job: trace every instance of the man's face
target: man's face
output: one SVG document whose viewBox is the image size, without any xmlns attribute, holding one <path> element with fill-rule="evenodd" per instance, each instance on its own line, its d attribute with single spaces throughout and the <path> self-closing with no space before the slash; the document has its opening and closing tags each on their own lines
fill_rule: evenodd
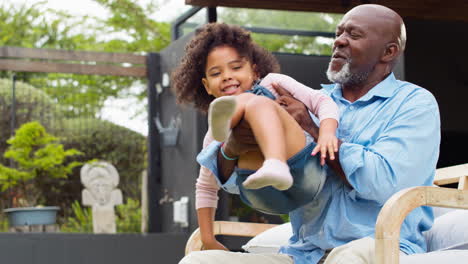
<svg viewBox="0 0 468 264">
<path fill-rule="evenodd" d="M 384 50 L 384 46 L 382 41 L 379 37 L 380 34 L 376 27 L 376 22 L 377 18 L 365 13 L 352 11 L 345 15 L 340 23 L 337 27 L 336 34 L 336 38 L 333 47 L 333 54 L 327 72 L 327 77 L 333 82 L 348 85 L 355 85 L 365 82 L 379 60 Z"/>
</svg>

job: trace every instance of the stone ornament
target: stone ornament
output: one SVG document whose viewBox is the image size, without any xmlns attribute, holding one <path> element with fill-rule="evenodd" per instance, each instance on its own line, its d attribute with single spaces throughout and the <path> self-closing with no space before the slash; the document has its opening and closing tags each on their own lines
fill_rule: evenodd
<svg viewBox="0 0 468 264">
<path fill-rule="evenodd" d="M 83 205 L 90 206 L 92 207 L 93 226 L 93 233 L 116 233 L 116 226 L 114 205 L 115 206 L 123 203 L 122 193 L 120 189 L 116 189 L 119 182 L 119 176 L 115 167 L 111 164 L 104 161 L 97 161 L 99 162 L 88 163 L 83 166 L 80 173 L 81 181 L 85 188 L 82 192 L 82 201 Z"/>
</svg>

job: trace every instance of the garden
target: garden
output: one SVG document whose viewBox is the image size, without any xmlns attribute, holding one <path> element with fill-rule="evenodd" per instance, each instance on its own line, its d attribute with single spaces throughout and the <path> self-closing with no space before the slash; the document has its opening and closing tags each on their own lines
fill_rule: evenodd
<svg viewBox="0 0 468 264">
<path fill-rule="evenodd" d="M 127 201 L 116 208 L 118 232 L 141 232 L 141 211 L 140 207 L 141 191 L 141 176 L 146 164 L 146 138 L 138 133 L 106 121 L 95 118 L 65 118 L 59 106 L 44 93 L 30 85 L 18 81 L 16 85 L 16 109 L 14 118 L 20 125 L 13 136 L 9 136 L 9 129 L 1 129 L 1 138 L 10 138 L 0 145 L 0 153 L 4 153 L 0 160 L 0 202 L 2 208 L 23 206 L 27 207 L 53 205 L 60 207 L 58 223 L 62 232 L 92 232 L 91 208 L 82 206 L 80 200 L 83 187 L 80 181 L 80 168 L 82 164 L 95 160 L 105 160 L 111 163 L 118 169 L 120 177 L 120 187 Z M 11 118 L 11 80 L 2 79 L 0 83 L 0 123 L 8 128 Z M 7 219 L 3 216 L 1 222 L 2 232 L 7 230 Z"/>
</svg>

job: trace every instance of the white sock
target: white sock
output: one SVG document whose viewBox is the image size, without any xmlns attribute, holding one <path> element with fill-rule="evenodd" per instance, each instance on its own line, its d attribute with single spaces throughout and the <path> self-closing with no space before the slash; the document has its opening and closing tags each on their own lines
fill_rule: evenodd
<svg viewBox="0 0 468 264">
<path fill-rule="evenodd" d="M 231 118 L 235 111 L 236 107 L 236 98 L 233 96 L 224 96 L 214 99 L 216 100 L 212 101 L 209 107 L 208 120 L 212 135 L 215 140 L 220 141 L 225 141 L 229 134 L 230 130 L 230 124 Z"/>
<path fill-rule="evenodd" d="M 262 167 L 253 174 L 247 177 L 247 179 L 243 182 L 243 186 L 248 189 L 257 189 L 262 188 L 267 186 L 271 186 L 279 190 L 287 190 L 292 186 L 293 182 L 293 178 L 289 170 L 289 166 L 285 162 L 275 159 L 266 159 L 263 164 Z"/>
</svg>

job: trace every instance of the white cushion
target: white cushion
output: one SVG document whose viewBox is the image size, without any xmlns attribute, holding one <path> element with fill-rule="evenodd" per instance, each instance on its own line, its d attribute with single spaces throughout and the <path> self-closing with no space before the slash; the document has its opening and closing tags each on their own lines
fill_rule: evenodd
<svg viewBox="0 0 468 264">
<path fill-rule="evenodd" d="M 400 264 L 442 264 L 446 263 L 455 264 L 464 264 L 468 263 L 468 250 L 448 250 L 446 251 L 438 251 L 420 254 L 414 254 L 400 257 Z"/>
<path fill-rule="evenodd" d="M 435 218 L 437 218 L 447 213 L 452 211 L 456 211 L 457 209 L 450 208 L 438 207 L 433 207 L 433 213 Z"/>
<path fill-rule="evenodd" d="M 429 252 L 434 251 L 440 250 L 459 249 L 468 249 L 468 210 L 453 210 L 436 218 L 432 227 L 430 230 L 424 233 L 427 243 Z"/>
<path fill-rule="evenodd" d="M 459 249 L 462 250 L 468 250 L 468 210 L 451 210 L 440 210 L 440 212 L 434 211 L 440 216 L 435 219 L 433 227 L 428 231 L 424 233 L 427 243 L 429 252 L 435 251 Z M 287 244 L 289 239 L 292 235 L 292 229 L 290 223 L 286 223 L 265 231 L 253 238 L 246 244 L 242 247 L 245 251 L 253 253 L 277 253 L 280 247 Z"/>
<path fill-rule="evenodd" d="M 244 245 L 241 247 L 246 251 L 252 253 L 277 253 L 281 246 L 288 244 L 289 239 L 292 235 L 292 228 L 290 223 L 285 223 L 267 230 L 261 233 L 250 240 Z"/>
</svg>

